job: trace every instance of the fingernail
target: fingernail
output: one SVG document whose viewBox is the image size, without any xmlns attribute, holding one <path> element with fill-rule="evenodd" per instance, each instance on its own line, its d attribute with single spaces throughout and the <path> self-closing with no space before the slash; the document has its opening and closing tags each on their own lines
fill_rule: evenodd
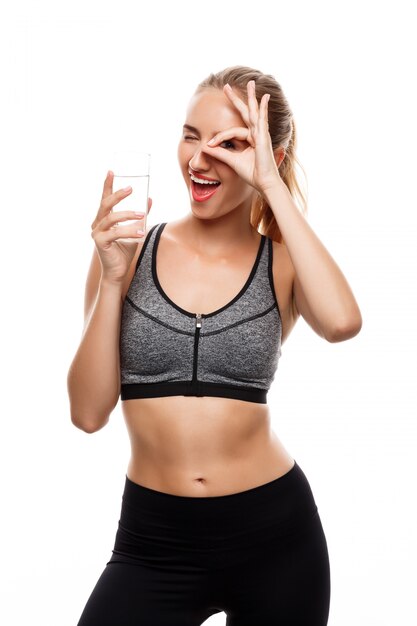
<svg viewBox="0 0 417 626">
<path fill-rule="evenodd" d="M 135 215 L 139 217 L 143 217 L 146 215 L 142 212 L 134 212 Z"/>
<path fill-rule="evenodd" d="M 138 235 L 142 236 L 144 235 L 144 231 L 142 230 L 138 230 L 136 231 Z"/>
<path fill-rule="evenodd" d="M 215 139 L 213 138 L 206 143 L 209 145 L 211 145 L 215 143 Z"/>
<path fill-rule="evenodd" d="M 123 187 L 122 191 L 126 192 L 131 190 L 132 189 L 131 186 L 128 186 L 124 188 Z"/>
</svg>

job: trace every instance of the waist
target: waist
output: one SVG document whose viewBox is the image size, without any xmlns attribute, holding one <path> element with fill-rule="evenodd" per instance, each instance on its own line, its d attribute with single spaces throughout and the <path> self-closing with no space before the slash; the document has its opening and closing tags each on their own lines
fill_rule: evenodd
<svg viewBox="0 0 417 626">
<path fill-rule="evenodd" d="M 236 539 L 236 533 L 241 529 L 245 534 L 252 529 L 271 528 L 276 532 L 277 524 L 294 529 L 297 519 L 302 525 L 317 512 L 317 506 L 309 483 L 300 466 L 293 460 L 292 466 L 286 473 L 277 478 L 252 488 L 224 495 L 201 498 L 182 496 L 161 492 L 133 482 L 126 476 L 123 500 L 122 522 L 127 527 L 134 528 L 148 523 L 153 532 L 159 523 L 164 528 L 164 536 L 171 527 L 177 536 L 180 531 L 190 540 L 190 533 L 199 536 L 204 531 L 212 537 L 218 536 L 223 539 L 229 533 Z"/>
<path fill-rule="evenodd" d="M 221 568 L 232 563 L 236 567 L 241 563 L 247 565 L 250 552 L 255 555 L 264 546 L 268 552 L 275 547 L 288 546 L 303 533 L 315 529 L 322 534 L 320 518 L 314 496 L 307 478 L 299 465 L 295 461 L 293 466 L 285 475 L 255 488 L 224 496 L 201 498 L 177 496 L 150 489 L 135 483 L 126 477 L 119 522 L 111 562 L 145 565 L 154 568 L 179 568 L 179 557 L 181 571 L 199 572 Z"/>
<path fill-rule="evenodd" d="M 123 411 L 131 442 L 132 453 L 127 475 L 133 482 L 162 492 L 181 495 L 202 496 L 224 495 L 253 487 L 271 480 L 285 473 L 293 465 L 293 460 L 270 427 L 269 406 L 215 398 L 193 398 L 173 397 L 159 399 L 135 400 L 123 404 Z"/>
</svg>

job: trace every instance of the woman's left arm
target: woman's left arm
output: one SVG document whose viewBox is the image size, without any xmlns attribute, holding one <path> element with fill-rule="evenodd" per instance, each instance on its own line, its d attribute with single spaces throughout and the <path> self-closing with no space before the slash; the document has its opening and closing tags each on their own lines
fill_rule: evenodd
<svg viewBox="0 0 417 626">
<path fill-rule="evenodd" d="M 270 94 L 264 94 L 259 105 L 256 98 L 254 80 L 250 80 L 247 85 L 248 103 L 244 102 L 228 84 L 224 88 L 224 92 L 240 113 L 246 127 L 232 127 L 216 134 L 202 150 L 223 161 L 231 167 L 263 196 L 274 214 L 292 262 L 295 274 L 293 285 L 293 303 L 295 308 L 313 328 L 322 331 L 318 333 L 330 342 L 336 342 L 346 340 L 356 335 L 361 330 L 362 322 L 360 310 L 346 279 L 338 266 L 296 206 L 288 188 L 280 176 L 275 157 L 269 132 L 268 115 L 268 102 Z M 219 144 L 234 137 L 246 141 L 249 147 L 242 151 L 229 151 L 220 147 Z"/>
<path fill-rule="evenodd" d="M 298 312 L 309 322 L 314 318 L 315 325 L 321 329 L 323 337 L 330 342 L 337 342 L 349 339 L 358 334 L 362 326 L 362 319 L 360 310 L 348 282 L 337 264 L 298 209 L 287 187 L 279 175 L 275 183 L 263 190 L 263 196 L 270 207 L 278 224 L 295 271 L 293 290 L 294 304 Z"/>
</svg>

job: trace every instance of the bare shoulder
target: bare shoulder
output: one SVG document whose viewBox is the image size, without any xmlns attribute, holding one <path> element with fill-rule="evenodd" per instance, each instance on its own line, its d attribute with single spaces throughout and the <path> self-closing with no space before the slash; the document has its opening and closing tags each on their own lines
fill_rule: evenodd
<svg viewBox="0 0 417 626">
<path fill-rule="evenodd" d="M 299 315 L 294 305 L 294 301 L 293 288 L 295 276 L 295 270 L 287 248 L 284 244 L 276 241 L 272 241 L 273 253 L 273 261 L 272 270 L 274 287 L 281 315 L 282 327 L 282 343 L 284 342 L 292 330 L 299 317 Z"/>
</svg>

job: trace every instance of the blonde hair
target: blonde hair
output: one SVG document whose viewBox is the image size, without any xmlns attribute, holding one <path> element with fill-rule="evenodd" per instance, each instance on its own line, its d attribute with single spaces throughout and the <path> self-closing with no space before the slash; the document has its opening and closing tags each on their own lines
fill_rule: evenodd
<svg viewBox="0 0 417 626">
<path fill-rule="evenodd" d="M 207 88 L 222 88 L 227 83 L 236 90 L 245 102 L 247 102 L 247 83 L 251 80 L 255 80 L 255 91 L 258 104 L 265 93 L 270 93 L 270 99 L 268 105 L 268 117 L 269 129 L 273 150 L 282 147 L 285 151 L 285 156 L 278 169 L 281 178 L 286 185 L 298 208 L 304 216 L 308 215 L 307 198 L 300 186 L 295 169 L 297 164 L 301 169 L 307 182 L 305 171 L 296 155 L 297 143 L 297 134 L 293 115 L 288 102 L 280 85 L 273 76 L 247 66 L 235 65 L 210 75 L 197 85 L 196 93 Z M 285 244 L 277 222 L 271 209 L 264 199 L 259 194 L 252 208 L 250 219 L 251 225 L 261 233 L 277 241 Z"/>
</svg>

